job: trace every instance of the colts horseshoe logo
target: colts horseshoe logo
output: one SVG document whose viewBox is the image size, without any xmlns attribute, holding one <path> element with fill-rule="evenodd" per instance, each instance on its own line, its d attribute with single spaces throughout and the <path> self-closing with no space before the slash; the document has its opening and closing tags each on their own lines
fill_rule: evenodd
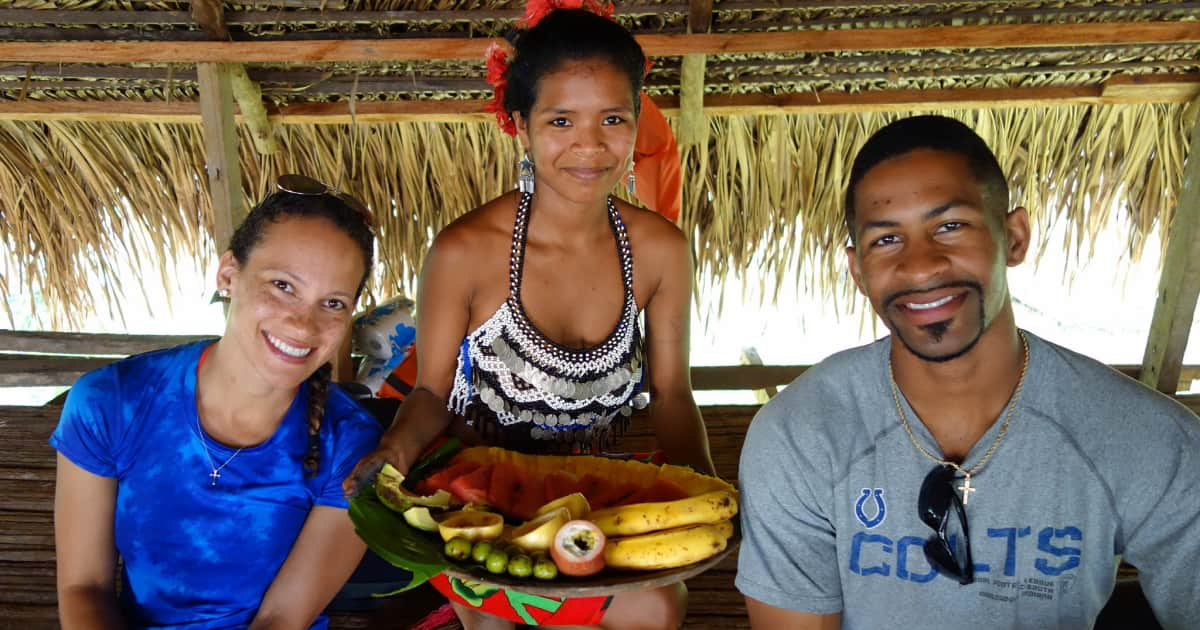
<svg viewBox="0 0 1200 630">
<path fill-rule="evenodd" d="M 884 490 L 877 488 L 875 489 L 863 488 L 860 496 L 856 502 L 855 507 L 855 513 L 858 520 L 868 529 L 874 528 L 884 521 L 886 514 L 886 506 L 883 497 Z M 874 517 L 868 517 L 864 510 L 864 506 L 869 498 L 873 496 L 876 509 Z"/>
</svg>

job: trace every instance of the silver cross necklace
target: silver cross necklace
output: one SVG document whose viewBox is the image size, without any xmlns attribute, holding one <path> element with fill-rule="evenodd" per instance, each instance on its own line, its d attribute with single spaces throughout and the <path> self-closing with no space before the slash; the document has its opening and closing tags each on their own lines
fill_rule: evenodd
<svg viewBox="0 0 1200 630">
<path fill-rule="evenodd" d="M 200 422 L 199 412 L 196 417 L 196 425 L 198 434 L 206 456 L 210 465 L 211 471 L 209 475 L 210 479 L 210 486 L 216 486 L 217 480 L 221 477 L 220 472 L 242 451 L 244 447 L 238 449 L 231 455 L 219 466 L 217 466 L 212 456 Z"/>
</svg>

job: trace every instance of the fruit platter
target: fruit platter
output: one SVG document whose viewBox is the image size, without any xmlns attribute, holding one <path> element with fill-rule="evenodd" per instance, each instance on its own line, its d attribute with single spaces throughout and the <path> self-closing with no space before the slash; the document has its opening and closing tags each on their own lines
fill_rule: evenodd
<svg viewBox="0 0 1200 630">
<path fill-rule="evenodd" d="M 412 582 L 398 593 L 443 573 L 457 583 L 509 589 L 546 596 L 611 595 L 620 591 L 667 585 L 692 577 L 719 563 L 736 545 L 737 491 L 725 481 L 678 466 L 596 456 L 560 456 L 523 454 L 495 447 L 461 447 L 453 439 L 427 455 L 405 475 L 386 465 L 373 484 L 351 501 L 350 514 L 360 536 L 378 556 L 413 573 Z"/>
</svg>

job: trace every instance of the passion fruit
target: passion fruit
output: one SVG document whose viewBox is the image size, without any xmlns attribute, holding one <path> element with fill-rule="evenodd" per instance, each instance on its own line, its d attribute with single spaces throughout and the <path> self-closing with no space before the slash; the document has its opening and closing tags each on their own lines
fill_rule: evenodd
<svg viewBox="0 0 1200 630">
<path fill-rule="evenodd" d="M 603 532 L 595 523 L 584 520 L 573 520 L 563 525 L 558 531 L 554 538 L 550 553 L 559 571 L 566 575 L 581 577 L 593 575 L 603 569 L 605 565 L 604 551 L 606 543 L 606 538 Z"/>
</svg>

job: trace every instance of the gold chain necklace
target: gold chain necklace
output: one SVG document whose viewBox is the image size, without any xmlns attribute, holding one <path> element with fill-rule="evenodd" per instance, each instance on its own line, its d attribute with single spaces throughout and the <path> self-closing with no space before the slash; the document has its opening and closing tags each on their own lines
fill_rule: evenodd
<svg viewBox="0 0 1200 630">
<path fill-rule="evenodd" d="M 962 504 L 967 505 L 969 498 L 969 493 L 977 489 L 971 486 L 971 479 L 990 459 L 1006 434 L 1018 404 L 1029 362 L 1029 345 L 1024 332 L 1019 331 L 1024 357 L 1021 371 L 1016 388 L 1010 400 L 1008 411 L 997 435 L 988 449 L 979 461 L 969 470 L 952 461 L 937 458 L 922 446 L 917 439 L 908 421 L 899 397 L 899 393 L 893 371 L 890 352 L 887 365 L 892 395 L 903 426 L 910 440 L 922 455 L 940 465 L 949 466 L 964 475 L 964 483 L 957 488 L 962 492 Z"/>
</svg>

